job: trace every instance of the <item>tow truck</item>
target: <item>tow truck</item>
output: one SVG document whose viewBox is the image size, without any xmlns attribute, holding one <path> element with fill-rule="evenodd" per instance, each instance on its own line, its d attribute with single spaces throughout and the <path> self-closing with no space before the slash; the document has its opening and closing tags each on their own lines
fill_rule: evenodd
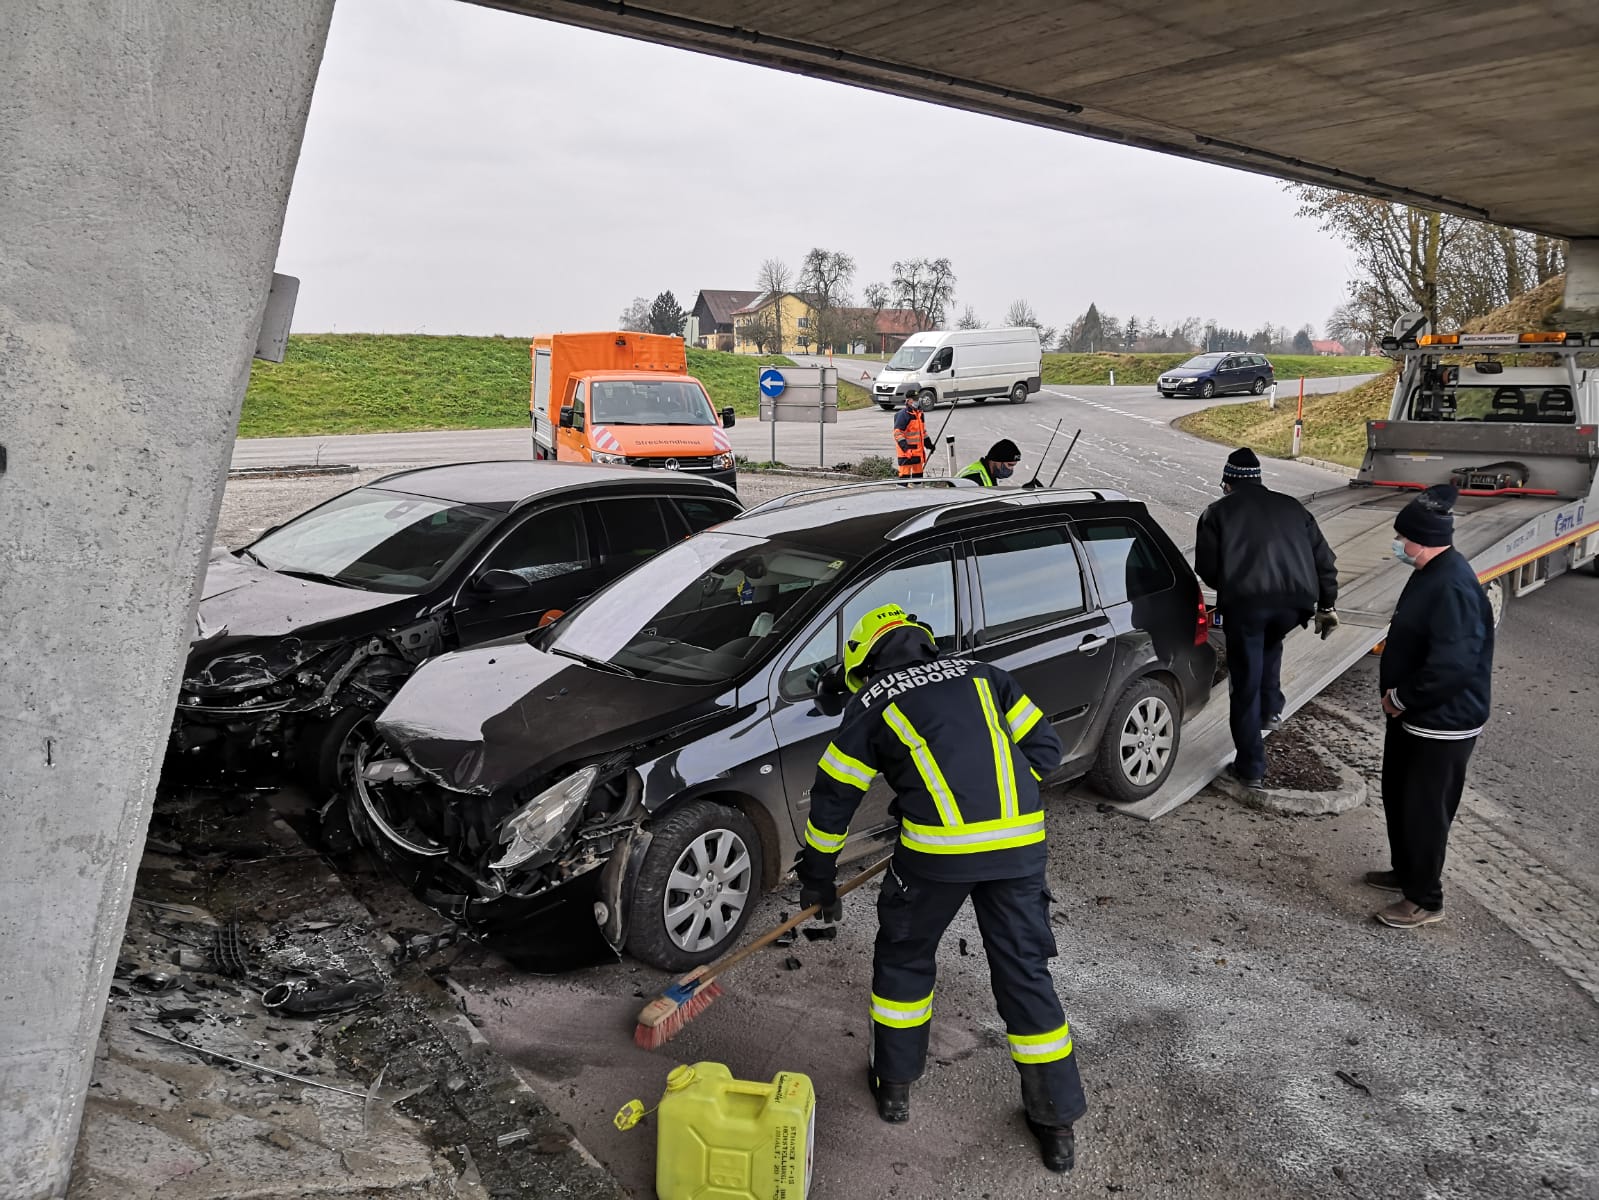
<svg viewBox="0 0 1599 1200">
<path fill-rule="evenodd" d="M 1282 682 L 1289 716 L 1381 643 L 1410 569 L 1391 557 L 1393 519 L 1417 491 L 1442 482 L 1458 486 L 1454 544 L 1476 569 L 1499 624 L 1515 597 L 1527 595 L 1567 570 L 1585 567 L 1599 575 L 1599 501 L 1594 480 L 1599 461 L 1599 370 L 1580 361 L 1599 362 L 1599 332 L 1432 333 L 1418 314 L 1406 314 L 1381 345 L 1400 367 L 1388 414 L 1367 424 L 1367 446 L 1362 465 L 1348 486 L 1312 495 L 1304 500 L 1339 558 L 1341 627 L 1324 641 L 1304 632 L 1290 637 L 1284 647 Z M 1162 788 L 1139 802 L 1116 806 L 1126 814 L 1152 821 L 1179 806 L 1209 784 L 1233 758 L 1225 701 L 1218 690 L 1209 706 L 1187 722 L 1176 763 Z M 1544 359 L 1543 366 L 1523 363 L 1532 354 Z"/>
</svg>

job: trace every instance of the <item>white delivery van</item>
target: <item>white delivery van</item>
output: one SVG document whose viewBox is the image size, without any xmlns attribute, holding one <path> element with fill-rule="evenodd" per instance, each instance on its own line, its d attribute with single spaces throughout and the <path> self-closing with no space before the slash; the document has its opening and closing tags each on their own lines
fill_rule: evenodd
<svg viewBox="0 0 1599 1200">
<path fill-rule="evenodd" d="M 874 399 L 886 412 L 902 405 L 905 394 L 920 393 L 925 407 L 965 400 L 981 403 L 991 398 L 1008 397 L 1012 403 L 1022 403 L 1041 388 L 1041 347 L 1037 329 L 1026 326 L 1013 328 L 921 332 L 911 335 L 875 378 Z"/>
</svg>

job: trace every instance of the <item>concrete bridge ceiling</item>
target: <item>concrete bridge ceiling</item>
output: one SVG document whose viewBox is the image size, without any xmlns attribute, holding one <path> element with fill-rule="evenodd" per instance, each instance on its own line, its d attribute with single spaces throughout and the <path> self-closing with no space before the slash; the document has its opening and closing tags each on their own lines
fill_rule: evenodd
<svg viewBox="0 0 1599 1200">
<path fill-rule="evenodd" d="M 1560 236 L 1599 236 L 1599 0 L 983 0 L 653 0 L 643 5 L 597 0 L 474 0 L 503 9 L 1289 179 L 1324 184 Z"/>
</svg>

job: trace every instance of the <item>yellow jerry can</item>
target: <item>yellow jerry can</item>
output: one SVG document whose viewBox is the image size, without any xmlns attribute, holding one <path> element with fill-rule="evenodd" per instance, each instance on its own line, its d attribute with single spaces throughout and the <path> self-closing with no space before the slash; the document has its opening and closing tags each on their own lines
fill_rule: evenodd
<svg viewBox="0 0 1599 1200">
<path fill-rule="evenodd" d="M 723 1063 L 702 1062 L 672 1070 L 657 1112 L 658 1128 L 656 1187 L 660 1200 L 804 1200 L 810 1189 L 814 1145 L 815 1097 L 811 1078 L 796 1072 L 779 1072 L 770 1083 L 737 1080 Z"/>
</svg>

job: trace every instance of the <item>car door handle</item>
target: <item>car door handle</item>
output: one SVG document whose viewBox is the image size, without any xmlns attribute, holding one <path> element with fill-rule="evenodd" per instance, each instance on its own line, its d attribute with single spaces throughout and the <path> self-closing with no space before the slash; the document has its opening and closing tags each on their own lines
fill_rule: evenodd
<svg viewBox="0 0 1599 1200">
<path fill-rule="evenodd" d="M 1089 635 L 1080 642 L 1078 649 L 1087 653 L 1095 652 L 1109 643 L 1109 638 L 1101 636 Z"/>
</svg>

